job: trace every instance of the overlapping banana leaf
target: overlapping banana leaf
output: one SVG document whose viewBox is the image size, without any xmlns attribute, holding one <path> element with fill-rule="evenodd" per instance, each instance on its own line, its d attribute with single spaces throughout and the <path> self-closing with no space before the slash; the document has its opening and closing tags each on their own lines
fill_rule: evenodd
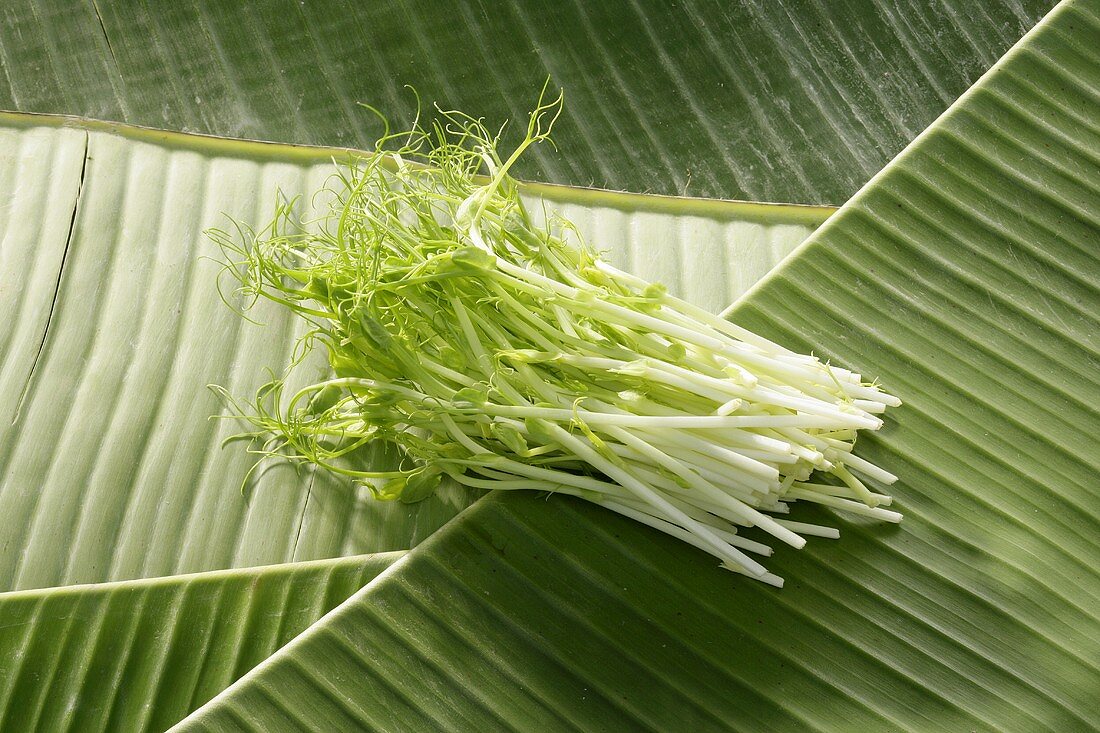
<svg viewBox="0 0 1100 733">
<path fill-rule="evenodd" d="M 316 189 L 347 151 L 248 143 L 13 113 L 0 119 L 0 229 L 0 309 L 13 315 L 0 323 L 0 537 L 8 551 L 0 554 L 2 589 L 0 603 L 0 730 L 159 730 L 175 722 L 360 586 L 386 557 L 307 563 L 303 560 L 411 547 L 478 496 L 453 486 L 419 505 L 378 502 L 324 476 L 273 463 L 241 492 L 237 489 L 251 461 L 240 444 L 221 449 L 221 440 L 241 427 L 209 419 L 223 408 L 205 384 L 218 381 L 244 397 L 265 379 L 263 366 L 280 367 L 293 343 L 293 326 L 275 309 L 252 311 L 262 327 L 241 320 L 218 296 L 216 250 L 202 230 L 228 224 L 224 214 L 259 222 L 271 213 L 278 192 L 287 197 Z M 586 237 L 606 248 L 616 262 L 669 285 L 715 312 L 758 279 L 832 213 L 831 209 L 661 198 L 531 185 L 527 196 L 570 216 Z M 288 562 L 276 568 L 222 575 L 218 569 Z M 198 573 L 171 579 L 51 588 L 179 574 Z M 261 639 L 243 651 L 239 640 L 257 634 Z"/>
<path fill-rule="evenodd" d="M 1100 595 L 1098 486 L 1100 417 L 1100 117 L 1100 2 L 1065 2 L 780 267 L 736 303 L 729 317 L 796 348 L 808 349 L 881 379 L 905 401 L 881 432 L 860 442 L 866 456 L 903 476 L 893 490 L 907 519 L 898 527 L 842 521 L 842 540 L 779 553 L 772 564 L 789 581 L 782 591 L 730 577 L 698 552 L 579 501 L 508 494 L 483 500 L 402 559 L 401 568 L 378 579 L 182 724 L 179 730 L 353 729 L 736 730 L 1078 731 L 1100 728 Z"/>
<path fill-rule="evenodd" d="M 387 553 L 346 558 L 139 580 L 0 594 L 0 731 L 118 731 L 165 730 L 278 649 L 392 563 L 402 553 Z"/>
<path fill-rule="evenodd" d="M 547 75 L 568 91 L 569 113 L 558 128 L 563 154 L 538 150 L 521 171 L 523 178 L 637 191 L 776 201 L 841 203 L 938 115 L 1053 5 L 1052 0 L 932 1 L 853 0 L 738 3 L 715 0 L 676 2 L 560 2 L 553 0 L 440 3 L 435 0 L 255 0 L 246 3 L 181 0 L 163 3 L 12 0 L 0 12 L 0 108 L 83 115 L 171 129 L 312 144 L 369 146 L 380 129 L 356 103 L 371 103 L 404 123 L 416 104 L 403 85 L 413 85 L 426 97 L 494 120 L 522 119 Z"/>
</svg>

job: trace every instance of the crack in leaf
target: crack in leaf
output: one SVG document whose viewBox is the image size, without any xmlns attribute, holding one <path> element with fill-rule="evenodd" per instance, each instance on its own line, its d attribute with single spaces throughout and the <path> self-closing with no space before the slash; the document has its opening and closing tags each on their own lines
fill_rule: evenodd
<svg viewBox="0 0 1100 733">
<path fill-rule="evenodd" d="M 30 368 L 22 388 L 11 425 L 17 424 L 20 418 L 23 406 L 27 397 L 50 331 L 59 296 L 62 279 L 66 266 L 71 245 L 74 237 L 79 206 L 82 197 L 89 157 L 90 133 L 85 130 L 83 159 L 65 243 L 54 287 L 54 291 L 42 336 Z"/>
<path fill-rule="evenodd" d="M 305 499 L 303 503 L 302 510 L 298 518 L 298 524 L 292 548 L 288 556 L 288 561 L 293 562 L 297 560 L 297 548 L 299 544 L 306 514 L 309 508 L 311 496 L 318 471 L 314 469 L 311 474 L 307 490 Z"/>
<path fill-rule="evenodd" d="M 110 56 L 115 65 L 116 69 L 119 69 L 118 59 L 117 58 L 107 31 L 106 26 L 96 0 L 92 0 L 91 5 L 94 13 L 98 22 Z"/>
</svg>

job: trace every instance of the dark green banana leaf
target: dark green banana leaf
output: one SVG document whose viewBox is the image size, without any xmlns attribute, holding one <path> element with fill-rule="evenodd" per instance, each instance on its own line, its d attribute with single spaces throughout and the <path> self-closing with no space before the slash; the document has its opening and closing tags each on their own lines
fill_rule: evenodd
<svg viewBox="0 0 1100 733">
<path fill-rule="evenodd" d="M 372 104 L 403 124 L 411 118 L 416 102 L 404 85 L 417 87 L 425 104 L 436 102 L 484 115 L 490 120 L 523 119 L 546 77 L 566 89 L 569 111 L 558 127 L 561 151 L 539 150 L 520 169 L 522 178 L 642 192 L 758 200 L 840 204 L 939 114 L 1051 7 L 1051 0 L 952 0 L 739 3 L 710 0 L 631 2 L 436 0 L 264 0 L 241 3 L 188 0 L 159 3 L 80 0 L 13 0 L 0 15 L 0 108 L 90 116 L 168 129 L 311 144 L 369 147 L 382 128 L 357 102 Z"/>
</svg>

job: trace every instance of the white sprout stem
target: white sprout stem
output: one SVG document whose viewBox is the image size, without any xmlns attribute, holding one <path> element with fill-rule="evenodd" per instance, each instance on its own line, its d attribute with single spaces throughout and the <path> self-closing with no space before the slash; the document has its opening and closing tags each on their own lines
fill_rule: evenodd
<svg viewBox="0 0 1100 733">
<path fill-rule="evenodd" d="M 695 521 L 673 506 L 657 492 L 639 480 L 628 471 L 602 457 L 594 448 L 570 434 L 554 423 L 546 422 L 546 426 L 559 443 L 570 448 L 594 467 L 673 519 L 677 524 L 697 535 L 710 549 L 716 557 L 744 567 L 759 577 L 767 572 L 763 566 L 721 540 L 708 528 Z"/>
<path fill-rule="evenodd" d="M 841 536 L 839 530 L 835 528 L 813 524 L 782 519 L 776 519 L 775 521 L 782 526 L 804 535 L 813 536 L 831 539 L 837 539 Z"/>
<path fill-rule="evenodd" d="M 897 523 L 902 520 L 902 515 L 898 512 L 878 507 L 870 507 L 860 502 L 796 488 L 792 488 L 787 495 L 792 499 L 798 499 L 816 503 L 847 511 L 856 514 L 890 522 Z"/>
<path fill-rule="evenodd" d="M 477 407 L 487 414 L 523 418 L 535 418 L 569 423 L 576 418 L 592 425 L 609 425 L 625 427 L 693 429 L 717 430 L 746 428 L 791 427 L 818 429 L 833 429 L 847 427 L 852 424 L 838 419 L 799 414 L 791 415 L 715 416 L 711 415 L 691 416 L 657 416 L 601 413 L 584 410 L 573 410 L 517 405 L 501 405 L 488 403 Z"/>
<path fill-rule="evenodd" d="M 800 482 L 796 482 L 791 485 L 795 488 L 810 491 L 814 491 L 822 494 L 863 501 L 862 498 L 857 492 L 845 485 L 832 485 L 816 483 Z M 892 502 L 892 497 L 882 494 L 872 492 L 871 496 L 879 506 L 889 506 Z"/>
<path fill-rule="evenodd" d="M 706 542 L 695 533 L 679 525 L 664 519 L 615 501 L 609 500 L 598 502 L 603 506 L 661 531 L 713 555 Z M 729 565 L 723 565 L 723 567 L 745 569 L 760 580 L 771 574 L 765 569 L 760 573 L 752 573 L 753 567 L 739 561 Z M 721 535 L 732 547 L 736 544 L 744 544 L 743 539 L 735 535 L 731 535 L 719 529 L 711 529 L 717 535 Z M 751 546 L 745 548 L 755 552 L 755 547 Z"/>
<path fill-rule="evenodd" d="M 767 545 L 738 535 L 735 527 L 725 528 L 715 522 L 715 517 L 690 505 L 673 502 L 694 519 L 706 524 L 723 540 L 736 547 L 766 557 L 773 556 L 773 549 Z M 622 507 L 660 520 L 666 524 L 677 526 L 667 520 L 652 513 L 652 508 L 642 502 L 630 497 L 625 497 L 596 501 L 601 505 L 616 511 Z M 571 493 L 567 490 L 559 493 Z"/>
</svg>

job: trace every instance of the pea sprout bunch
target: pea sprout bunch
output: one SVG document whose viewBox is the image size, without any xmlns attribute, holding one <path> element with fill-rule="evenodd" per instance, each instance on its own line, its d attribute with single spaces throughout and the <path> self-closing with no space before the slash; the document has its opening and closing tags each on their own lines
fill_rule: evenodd
<svg viewBox="0 0 1100 733">
<path fill-rule="evenodd" d="M 770 556 L 771 548 L 738 532 L 752 526 L 798 549 L 808 536 L 838 537 L 837 529 L 783 519 L 791 502 L 801 500 L 888 521 L 900 521 L 889 496 L 868 489 L 865 478 L 888 486 L 896 477 L 853 453 L 857 432 L 881 427 L 880 412 L 901 402 L 853 372 L 783 347 L 669 294 L 665 288 L 614 268 L 583 242 L 569 223 L 553 216 L 532 217 L 509 170 L 529 146 L 546 140 L 562 108 L 561 95 L 531 112 L 525 138 L 506 160 L 498 154 L 500 134 L 461 112 L 443 112 L 434 124 L 383 137 L 375 152 L 340 166 L 325 188 L 328 201 L 318 218 L 303 223 L 293 202 L 284 201 L 265 230 L 212 231 L 225 256 L 225 269 L 249 304 L 262 297 L 282 304 L 310 324 L 287 374 L 313 350 L 325 349 L 332 377 L 289 393 L 284 376 L 265 385 L 246 409 L 233 399 L 256 453 L 312 464 L 356 480 L 380 499 L 422 500 L 446 478 L 480 489 L 532 490 L 577 496 L 648 525 L 711 554 L 729 569 L 780 587 L 781 580 L 750 555 Z M 353 459 L 378 440 L 395 446 L 401 460 L 393 470 L 366 470 Z"/>
</svg>

